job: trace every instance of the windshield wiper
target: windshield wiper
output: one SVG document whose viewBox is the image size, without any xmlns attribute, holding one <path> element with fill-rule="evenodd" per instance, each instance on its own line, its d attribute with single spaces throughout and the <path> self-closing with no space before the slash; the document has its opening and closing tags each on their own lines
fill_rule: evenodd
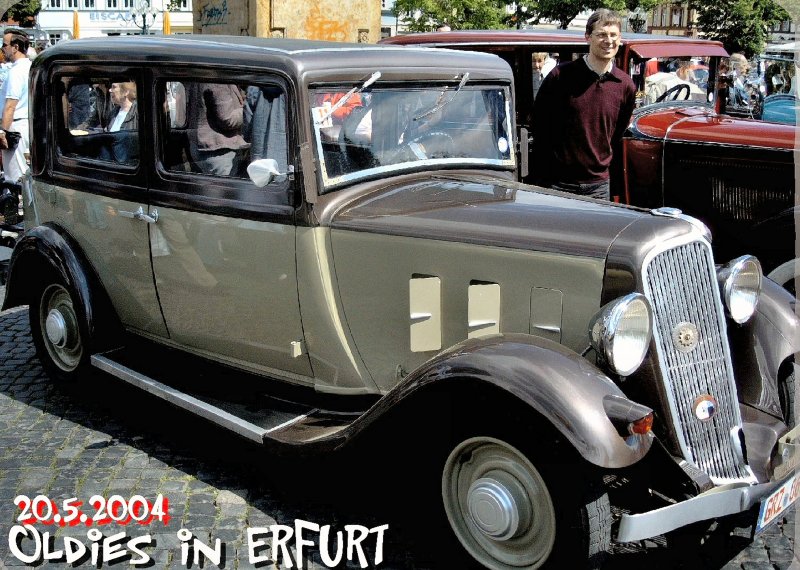
<svg viewBox="0 0 800 570">
<path fill-rule="evenodd" d="M 447 90 L 443 91 L 441 96 L 433 108 L 413 118 L 413 121 L 417 121 L 423 118 L 433 114 L 440 110 L 451 102 L 464 85 L 465 85 L 469 78 L 469 72 L 465 72 L 461 77 L 459 84 L 453 92 L 451 97 L 445 101 L 441 101 Z"/>
<path fill-rule="evenodd" d="M 328 112 L 315 120 L 315 123 L 320 124 L 324 122 L 328 118 L 337 110 L 341 107 L 355 94 L 361 92 L 371 85 L 381 77 L 381 71 L 376 71 L 359 87 L 354 87 L 349 91 L 334 104 Z"/>
</svg>

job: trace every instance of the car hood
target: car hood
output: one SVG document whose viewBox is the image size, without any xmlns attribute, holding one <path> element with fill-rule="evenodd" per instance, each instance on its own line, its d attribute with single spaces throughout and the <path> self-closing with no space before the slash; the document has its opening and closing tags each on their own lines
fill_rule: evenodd
<svg viewBox="0 0 800 570">
<path fill-rule="evenodd" d="M 428 178 L 373 191 L 339 208 L 329 221 L 330 227 L 337 228 L 512 248 L 554 252 L 593 257 L 604 257 L 610 245 L 623 229 L 637 220 L 650 217 L 638 209 L 590 200 L 568 194 L 497 179 L 481 181 L 472 177 L 468 180 L 455 177 Z"/>
<path fill-rule="evenodd" d="M 634 117 L 630 129 L 636 137 L 694 143 L 705 143 L 792 150 L 795 143 L 795 130 L 793 126 L 749 119 L 742 119 L 714 113 L 710 107 L 674 107 L 656 111 L 645 112 Z"/>
</svg>

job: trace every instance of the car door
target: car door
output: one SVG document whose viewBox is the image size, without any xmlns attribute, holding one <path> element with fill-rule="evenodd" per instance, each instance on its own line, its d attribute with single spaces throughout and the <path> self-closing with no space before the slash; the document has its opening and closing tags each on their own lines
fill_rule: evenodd
<svg viewBox="0 0 800 570">
<path fill-rule="evenodd" d="M 234 76 L 222 70 L 209 70 L 203 73 L 154 74 L 154 95 L 159 114 L 156 121 L 158 163 L 155 168 L 151 217 L 158 220 L 151 228 L 151 250 L 156 287 L 172 342 L 182 347 L 237 366 L 279 376 L 298 383 L 311 383 L 311 368 L 304 346 L 296 281 L 294 183 L 287 173 L 291 160 L 286 126 L 289 113 L 285 85 L 275 78 Z M 258 187 L 248 178 L 246 167 L 255 158 L 274 158 L 282 175 L 263 187 Z"/>
<path fill-rule="evenodd" d="M 148 147 L 146 134 L 141 127 L 145 111 L 137 102 L 137 95 L 142 89 L 141 69 L 125 66 L 94 66 L 84 65 L 54 66 L 50 80 L 54 92 L 48 112 L 51 119 L 51 167 L 48 173 L 42 173 L 34 186 L 37 223 L 50 222 L 63 229 L 90 261 L 125 328 L 159 337 L 167 334 L 153 283 L 149 246 L 149 223 L 141 216 L 148 210 L 147 189 L 147 158 L 141 149 Z"/>
</svg>

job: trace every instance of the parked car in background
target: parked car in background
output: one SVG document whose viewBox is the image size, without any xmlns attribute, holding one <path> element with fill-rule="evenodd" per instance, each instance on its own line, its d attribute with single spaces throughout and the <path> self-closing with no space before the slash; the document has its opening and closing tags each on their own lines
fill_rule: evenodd
<svg viewBox="0 0 800 570">
<path fill-rule="evenodd" d="M 793 291 L 796 275 L 794 220 L 796 216 L 794 165 L 795 129 L 791 126 L 726 115 L 726 98 L 716 94 L 719 62 L 729 56 L 721 43 L 702 39 L 642 34 L 625 34 L 615 64 L 631 76 L 638 88 L 637 108 L 616 164 L 612 168 L 612 196 L 616 201 L 648 207 L 673 206 L 702 220 L 712 231 L 717 259 L 728 260 L 748 252 L 757 255 L 768 273 Z M 587 52 L 588 48 L 582 32 L 545 30 L 507 30 L 501 31 L 465 31 L 412 34 L 384 39 L 384 43 L 428 46 L 494 53 L 509 62 L 516 77 L 515 104 L 518 126 L 529 131 L 533 101 L 531 77 L 531 53 L 545 51 L 556 55 L 563 62 Z M 692 72 L 689 79 L 678 77 L 681 67 Z M 523 164 L 522 179 L 526 178 Z"/>
<path fill-rule="evenodd" d="M 699 522 L 745 512 L 762 530 L 789 508 L 799 458 L 794 397 L 799 328 L 789 293 L 762 277 L 758 260 L 747 255 L 717 266 L 703 224 L 671 209 L 650 211 L 532 187 L 519 182 L 512 94 L 515 76 L 504 61 L 488 54 L 247 37 L 187 36 L 168 38 L 139 36 L 63 42 L 39 55 L 32 67 L 32 202 L 26 198 L 26 232 L 14 250 L 4 308 L 27 304 L 37 355 L 54 381 L 74 379 L 92 366 L 272 449 L 318 454 L 371 443 L 371 469 L 353 468 L 353 480 L 379 479 L 383 487 L 373 502 L 406 492 L 408 509 L 432 531 L 440 517 L 471 558 L 492 569 L 599 566 L 612 543 L 637 541 Z M 123 131 L 95 131 L 90 122 L 75 128 L 68 97 L 78 88 L 102 106 L 107 85 L 136 87 L 138 121 Z"/>
<path fill-rule="evenodd" d="M 767 121 L 784 123 L 791 125 L 796 125 L 797 113 L 800 106 L 797 95 L 786 93 L 767 95 L 763 100 L 761 110 L 761 119 Z"/>
<path fill-rule="evenodd" d="M 794 50 L 788 52 L 778 51 L 761 55 L 758 59 L 758 64 L 762 72 L 762 97 L 759 119 L 795 125 L 797 120 L 798 103 L 796 74 L 797 68 L 794 59 Z"/>
</svg>

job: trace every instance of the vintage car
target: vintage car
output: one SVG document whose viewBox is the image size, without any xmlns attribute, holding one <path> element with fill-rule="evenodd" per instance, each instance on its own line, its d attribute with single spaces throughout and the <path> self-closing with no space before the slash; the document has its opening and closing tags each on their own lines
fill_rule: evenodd
<svg viewBox="0 0 800 570">
<path fill-rule="evenodd" d="M 638 88 L 638 106 L 623 144 L 622 154 L 612 170 L 612 194 L 617 201 L 648 207 L 676 207 L 701 220 L 712 229 L 716 258 L 722 262 L 747 253 L 757 255 L 769 276 L 794 291 L 794 278 L 800 274 L 800 264 L 796 264 L 794 221 L 798 213 L 795 204 L 794 159 L 795 127 L 747 119 L 740 109 L 735 117 L 726 115 L 727 98 L 716 94 L 719 61 L 729 56 L 720 42 L 694 38 L 623 33 L 623 40 L 615 64 L 631 75 Z M 516 76 L 515 101 L 518 127 L 530 131 L 533 98 L 531 54 L 537 52 L 557 53 L 559 61 L 567 61 L 589 50 L 582 32 L 547 30 L 496 30 L 423 33 L 386 38 L 383 42 L 406 45 L 420 45 L 495 53 L 509 62 Z M 678 70 L 685 65 L 690 79 L 680 78 Z"/>
<path fill-rule="evenodd" d="M 695 522 L 742 513 L 763 529 L 790 506 L 799 486 L 794 403 L 798 325 L 791 294 L 762 277 L 758 260 L 745 255 L 717 267 L 704 224 L 672 209 L 647 210 L 535 188 L 518 182 L 512 70 L 496 56 L 468 52 L 238 37 L 185 36 L 170 38 L 127 37 L 68 41 L 47 50 L 32 65 L 32 174 L 25 184 L 26 232 L 14 250 L 4 308 L 28 304 L 33 337 L 41 363 L 54 380 L 75 379 L 92 366 L 270 448 L 317 454 L 371 441 L 406 471 L 392 495 L 407 491 L 417 517 L 440 516 L 467 553 L 489 569 L 535 568 L 546 561 L 566 567 L 597 566 L 613 542 L 631 542 L 671 532 Z M 119 111 L 106 103 L 106 93 L 122 84 L 137 92 L 134 127 L 114 131 Z"/>
</svg>

